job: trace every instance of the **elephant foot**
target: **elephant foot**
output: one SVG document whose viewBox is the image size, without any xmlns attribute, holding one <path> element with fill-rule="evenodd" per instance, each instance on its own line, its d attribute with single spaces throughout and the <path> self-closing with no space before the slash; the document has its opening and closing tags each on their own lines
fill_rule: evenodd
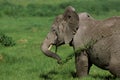
<svg viewBox="0 0 120 80">
<path fill-rule="evenodd" d="M 83 66 L 76 69 L 76 77 L 83 77 L 88 75 L 88 66 Z"/>
</svg>

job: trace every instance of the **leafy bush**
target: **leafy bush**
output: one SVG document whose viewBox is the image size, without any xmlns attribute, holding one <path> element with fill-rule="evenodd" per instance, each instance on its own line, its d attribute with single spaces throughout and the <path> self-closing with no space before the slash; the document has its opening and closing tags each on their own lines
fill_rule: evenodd
<svg viewBox="0 0 120 80">
<path fill-rule="evenodd" d="M 0 33 L 0 44 L 7 47 L 10 46 L 14 46 L 15 44 L 15 43 L 12 38 L 13 37 L 9 37 L 2 33 Z"/>
</svg>

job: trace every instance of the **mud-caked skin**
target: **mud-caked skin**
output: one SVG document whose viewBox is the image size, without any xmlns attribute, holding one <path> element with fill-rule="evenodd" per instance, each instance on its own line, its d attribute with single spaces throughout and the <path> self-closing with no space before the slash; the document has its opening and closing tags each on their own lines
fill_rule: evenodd
<svg viewBox="0 0 120 80">
<path fill-rule="evenodd" d="M 55 53 L 51 51 L 50 50 L 51 45 L 55 45 L 57 49 L 57 47 L 64 44 L 69 44 L 72 46 L 73 46 L 75 53 L 75 59 L 76 71 L 76 75 L 79 77 L 85 76 L 89 74 L 90 67 L 94 64 L 99 67 L 106 70 L 109 70 L 114 76 L 119 77 L 120 77 L 120 18 L 119 16 L 115 17 L 113 17 L 103 20 L 100 21 L 96 20 L 93 18 L 87 13 L 76 13 L 74 8 L 70 6 L 69 6 L 65 9 L 64 13 L 56 17 L 55 21 L 53 23 L 50 31 L 47 35 L 47 36 L 43 42 L 41 48 L 42 52 L 47 56 L 56 59 L 58 63 L 61 63 L 61 58 Z"/>
</svg>

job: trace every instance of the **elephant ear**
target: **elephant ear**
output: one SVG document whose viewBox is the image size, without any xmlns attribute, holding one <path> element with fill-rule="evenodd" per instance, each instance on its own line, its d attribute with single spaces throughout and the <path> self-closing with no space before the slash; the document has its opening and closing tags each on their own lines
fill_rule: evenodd
<svg viewBox="0 0 120 80">
<path fill-rule="evenodd" d="M 66 23 L 65 25 L 64 32 L 65 32 L 64 39 L 65 43 L 70 43 L 70 42 L 75 34 L 79 26 L 78 27 L 79 21 L 79 17 L 77 13 L 76 13 L 74 8 L 72 6 L 68 6 L 65 10 L 64 15 L 63 13 L 63 18 Z"/>
</svg>

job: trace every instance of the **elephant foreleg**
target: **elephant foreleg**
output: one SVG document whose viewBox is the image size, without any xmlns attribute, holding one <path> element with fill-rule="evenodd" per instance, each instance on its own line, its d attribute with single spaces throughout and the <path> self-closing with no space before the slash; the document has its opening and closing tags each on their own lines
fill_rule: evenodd
<svg viewBox="0 0 120 80">
<path fill-rule="evenodd" d="M 88 55 L 86 51 L 82 51 L 81 53 L 75 53 L 75 58 L 76 72 L 76 76 L 78 77 L 87 76 L 89 72 L 89 70 L 91 66 L 89 63 L 89 60 Z"/>
</svg>

